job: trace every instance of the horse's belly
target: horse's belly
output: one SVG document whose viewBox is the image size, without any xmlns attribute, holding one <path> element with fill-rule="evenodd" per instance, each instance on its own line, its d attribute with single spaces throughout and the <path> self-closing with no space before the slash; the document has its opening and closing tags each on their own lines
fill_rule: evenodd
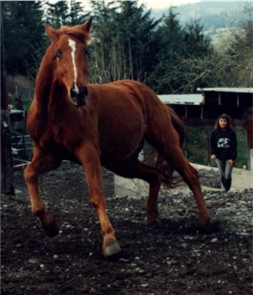
<svg viewBox="0 0 253 295">
<path fill-rule="evenodd" d="M 113 123 L 107 126 L 107 128 L 104 127 L 103 131 L 100 136 L 99 140 L 101 155 L 102 160 L 107 161 L 109 160 L 113 162 L 118 162 L 128 158 L 129 157 L 138 150 L 142 142 L 144 134 L 144 130 L 143 123 L 140 119 L 129 122 L 124 122 L 124 124 L 120 124 L 120 122 Z"/>
</svg>

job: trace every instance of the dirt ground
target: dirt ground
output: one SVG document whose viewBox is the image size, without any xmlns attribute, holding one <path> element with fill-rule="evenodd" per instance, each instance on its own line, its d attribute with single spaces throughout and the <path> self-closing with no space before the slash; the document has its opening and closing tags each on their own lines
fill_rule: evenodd
<svg viewBox="0 0 253 295">
<path fill-rule="evenodd" d="M 53 213 L 61 229 L 60 234 L 52 239 L 47 238 L 36 219 L 31 216 L 29 199 L 24 183 L 21 170 L 15 170 L 15 188 L 17 193 L 15 197 L 2 195 L 1 202 L 1 294 L 23 295 L 80 294 L 93 294 L 160 295 L 167 294 L 171 295 L 202 294 L 215 295 L 230 294 L 241 295 L 252 294 L 252 220 L 253 190 L 226 193 L 219 191 L 205 193 L 205 199 L 213 219 L 212 225 L 207 229 L 200 228 L 196 222 L 197 211 L 194 199 L 191 194 L 182 193 L 178 188 L 170 189 L 163 187 L 160 194 L 159 205 L 161 223 L 152 227 L 145 225 L 145 198 L 114 197 L 114 187 L 112 174 L 104 170 L 104 187 L 107 197 L 108 213 L 117 232 L 117 236 L 122 249 L 121 254 L 114 260 L 105 259 L 101 253 L 101 239 L 99 223 L 94 209 L 89 202 L 82 167 L 65 162 L 59 169 L 42 177 L 40 187 L 49 211 Z M 210 172 L 199 171 L 202 185 L 218 186 L 218 177 Z"/>
</svg>

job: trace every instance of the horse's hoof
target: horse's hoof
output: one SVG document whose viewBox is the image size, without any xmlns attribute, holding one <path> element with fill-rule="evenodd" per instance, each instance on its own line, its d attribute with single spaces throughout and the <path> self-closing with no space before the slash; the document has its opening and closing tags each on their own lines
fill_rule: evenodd
<svg viewBox="0 0 253 295">
<path fill-rule="evenodd" d="M 147 224 L 150 225 L 157 225 L 161 223 L 161 221 L 159 217 L 160 216 L 155 215 L 157 216 L 148 216 L 147 219 Z"/>
<path fill-rule="evenodd" d="M 121 249 L 117 240 L 115 239 L 116 240 L 112 240 L 108 245 L 104 245 L 103 248 L 103 252 L 104 256 L 108 258 L 109 257 L 113 256 L 117 254 L 121 251 Z"/>
<path fill-rule="evenodd" d="M 52 238 L 56 236 L 56 234 L 57 236 L 59 232 L 59 228 L 56 222 L 55 221 L 54 219 L 49 225 L 43 225 L 41 226 L 44 230 L 48 237 Z"/>
<path fill-rule="evenodd" d="M 208 217 L 199 217 L 198 224 L 203 227 L 206 227 L 210 226 L 211 222 L 211 220 L 210 216 L 206 216 Z"/>
</svg>

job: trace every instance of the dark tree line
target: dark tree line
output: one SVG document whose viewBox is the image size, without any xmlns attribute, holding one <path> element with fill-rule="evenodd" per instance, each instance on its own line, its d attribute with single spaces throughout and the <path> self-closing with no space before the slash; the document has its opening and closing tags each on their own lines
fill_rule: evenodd
<svg viewBox="0 0 253 295">
<path fill-rule="evenodd" d="M 90 60 L 89 64 L 90 82 L 107 82 L 120 79 L 135 79 L 146 83 L 159 93 L 172 93 L 195 92 L 197 87 L 208 86 L 251 86 L 252 70 L 252 32 L 252 22 L 248 21 L 238 35 L 232 35 L 223 50 L 218 51 L 213 48 L 210 41 L 203 35 L 203 28 L 197 19 L 182 28 L 172 7 L 162 19 L 153 19 L 149 10 L 139 1 L 114 1 L 108 2 L 91 0 L 86 2 L 72 1 L 60 1 L 53 3 L 45 1 L 1 1 L 4 30 L 5 33 L 3 39 L 6 54 L 5 58 L 7 75 L 23 75 L 34 78 L 42 56 L 45 51 L 49 41 L 44 32 L 44 24 L 48 23 L 57 28 L 64 24 L 71 25 L 84 22 L 90 15 L 94 16 L 92 32 L 93 42 L 90 46 Z M 248 7 L 248 12 L 252 11 L 252 7 Z"/>
</svg>

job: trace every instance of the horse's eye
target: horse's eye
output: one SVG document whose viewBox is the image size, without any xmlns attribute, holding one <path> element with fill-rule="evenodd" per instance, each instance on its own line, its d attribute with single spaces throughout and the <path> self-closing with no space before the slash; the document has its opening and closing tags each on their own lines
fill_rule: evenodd
<svg viewBox="0 0 253 295">
<path fill-rule="evenodd" d="M 57 58 L 61 58 L 62 54 L 61 50 L 59 49 L 58 49 L 55 54 L 56 59 Z"/>
</svg>

